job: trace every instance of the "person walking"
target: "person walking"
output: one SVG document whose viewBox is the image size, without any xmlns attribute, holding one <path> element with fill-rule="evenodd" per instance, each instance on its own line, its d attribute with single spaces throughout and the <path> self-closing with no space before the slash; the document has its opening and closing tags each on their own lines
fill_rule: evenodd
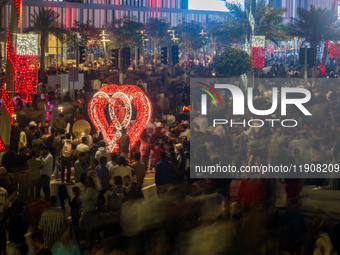
<svg viewBox="0 0 340 255">
<path fill-rule="evenodd" d="M 67 216 L 64 211 L 60 208 L 58 208 L 59 204 L 59 200 L 57 196 L 51 196 L 50 204 L 50 208 L 42 214 L 39 223 L 39 228 L 43 233 L 45 247 L 52 248 L 53 244 L 59 240 L 59 235 L 60 231 L 66 227 L 68 221 Z"/>
<path fill-rule="evenodd" d="M 74 144 L 71 140 L 71 134 L 69 133 L 66 134 L 66 139 L 62 142 L 61 151 L 61 182 L 64 183 L 64 181 L 65 175 L 64 177 L 65 168 L 67 168 L 67 183 L 71 183 L 71 163 L 72 161 L 75 148 L 76 148 Z"/>
<path fill-rule="evenodd" d="M 167 159 L 166 152 L 161 150 L 160 154 L 160 158 L 161 160 L 156 164 L 155 179 L 156 186 L 157 190 L 157 194 L 158 198 L 163 198 L 165 193 L 167 193 L 168 190 L 170 186 L 170 184 L 172 173 L 172 166 L 171 162 Z"/>
<path fill-rule="evenodd" d="M 19 143 L 19 148 L 24 147 L 28 146 L 27 145 L 27 139 L 26 132 L 28 128 L 28 126 L 27 125 L 23 125 L 22 128 L 22 130 L 20 134 Z"/>
<path fill-rule="evenodd" d="M 140 161 L 141 154 L 138 152 L 137 151 L 134 155 L 134 159 L 136 161 L 130 166 L 135 170 L 135 174 L 137 178 L 137 183 L 139 187 L 140 188 L 141 188 L 146 174 L 147 168 L 145 164 Z"/>
<path fill-rule="evenodd" d="M 126 128 L 122 128 L 121 133 L 122 131 L 122 135 L 119 148 L 121 155 L 122 156 L 126 158 L 128 158 L 129 148 L 130 140 L 128 135 L 127 132 Z"/>
<path fill-rule="evenodd" d="M 112 178 L 117 175 L 124 176 L 129 175 L 132 179 L 132 175 L 131 168 L 128 166 L 127 161 L 124 156 L 120 156 L 118 160 L 118 165 L 117 165 L 112 168 L 111 175 Z"/>
<path fill-rule="evenodd" d="M 80 197 L 81 191 L 79 187 L 77 186 L 73 186 L 72 191 L 74 196 L 72 200 L 70 199 L 72 198 L 68 197 L 68 203 L 71 209 L 71 212 L 72 224 L 75 234 L 76 238 L 79 238 L 80 231 L 79 230 L 81 214 L 82 199 L 81 201 Z"/>
<path fill-rule="evenodd" d="M 50 198 L 50 181 L 52 173 L 53 165 L 53 156 L 49 153 L 49 149 L 46 145 L 42 150 L 43 156 L 41 157 L 42 165 L 41 178 L 41 182 L 42 188 L 44 192 L 45 200 L 49 200 Z"/>
</svg>

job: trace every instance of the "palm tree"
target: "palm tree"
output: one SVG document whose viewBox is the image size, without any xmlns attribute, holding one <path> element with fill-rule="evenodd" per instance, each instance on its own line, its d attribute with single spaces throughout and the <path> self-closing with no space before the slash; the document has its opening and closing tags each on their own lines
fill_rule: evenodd
<svg viewBox="0 0 340 255">
<path fill-rule="evenodd" d="M 55 35 L 58 39 L 63 40 L 63 35 L 65 32 L 64 28 L 58 27 L 57 19 L 60 16 L 50 9 L 39 8 L 38 12 L 34 11 L 31 17 L 32 26 L 24 31 L 28 32 L 32 32 L 40 34 L 40 69 L 44 70 L 45 64 L 45 52 L 48 38 L 49 34 Z"/>
<path fill-rule="evenodd" d="M 147 23 L 145 27 L 147 35 L 150 37 L 150 42 L 152 46 L 153 44 L 154 50 L 154 62 L 156 66 L 157 53 L 159 48 L 159 47 L 166 46 L 170 44 L 171 40 L 170 33 L 169 35 L 168 31 L 170 28 L 170 22 L 169 24 L 166 18 L 162 19 L 154 18 L 150 18 Z"/>
<path fill-rule="evenodd" d="M 250 12 L 251 0 L 245 0 L 244 8 L 241 4 L 233 2 L 233 3 L 226 2 L 226 8 L 229 9 L 230 13 L 226 22 L 214 24 L 210 31 L 213 35 L 217 37 L 219 41 L 228 43 L 232 42 L 243 43 L 248 35 L 249 27 L 251 26 L 248 17 Z M 261 0 L 256 5 L 254 13 L 254 18 L 255 24 L 254 31 L 254 35 L 263 36 L 277 44 L 282 40 L 286 39 L 287 35 L 286 31 L 287 27 L 282 21 L 282 15 L 286 12 L 286 8 L 274 8 L 271 1 L 267 4 L 265 0 Z"/>
<path fill-rule="evenodd" d="M 315 6 L 311 6 L 310 11 L 300 8 L 297 11 L 298 17 L 291 24 L 291 35 L 296 36 L 310 43 L 311 48 L 313 48 L 315 53 L 314 59 L 316 59 L 316 53 L 317 46 L 320 42 L 324 42 L 329 40 L 334 41 L 340 40 L 340 26 L 337 24 L 333 25 L 337 20 L 337 14 L 334 9 L 330 10 L 320 8 L 316 9 Z M 316 67 L 312 67 L 312 77 L 315 78 L 316 76 Z"/>
</svg>

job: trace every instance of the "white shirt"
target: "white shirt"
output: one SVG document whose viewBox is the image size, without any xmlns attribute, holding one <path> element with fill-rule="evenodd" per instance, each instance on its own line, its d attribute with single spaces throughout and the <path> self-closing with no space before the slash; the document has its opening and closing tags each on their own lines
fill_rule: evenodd
<svg viewBox="0 0 340 255">
<path fill-rule="evenodd" d="M 89 146 L 85 144 L 84 144 L 80 143 L 82 144 L 77 145 L 76 150 L 78 156 L 80 152 L 86 152 L 90 151 Z"/>
<path fill-rule="evenodd" d="M 101 85 L 101 81 L 97 79 L 95 81 L 94 79 L 93 85 L 93 89 L 96 90 L 100 89 Z"/>
<path fill-rule="evenodd" d="M 106 167 L 109 171 L 110 174 L 112 169 L 115 165 L 116 165 L 118 164 L 111 162 L 113 161 L 109 161 L 106 165 Z"/>
<path fill-rule="evenodd" d="M 189 139 L 190 133 L 190 129 L 186 129 L 186 130 L 180 133 L 179 137 L 183 137 L 183 136 L 187 137 L 188 141 Z"/>
<path fill-rule="evenodd" d="M 99 162 L 98 163 L 100 162 L 100 158 L 102 157 L 106 157 L 108 162 L 111 158 L 111 154 L 109 150 L 105 150 L 107 149 L 103 147 L 99 147 L 101 148 L 98 148 L 98 150 L 95 155 L 95 159 Z"/>
<path fill-rule="evenodd" d="M 131 177 L 132 179 L 132 175 L 131 168 L 128 166 L 121 166 L 117 165 L 113 167 L 111 172 L 111 176 L 113 177 L 119 175 L 123 177 L 127 175 Z"/>
<path fill-rule="evenodd" d="M 23 131 L 22 130 L 20 134 L 19 147 L 23 147 L 27 146 L 27 140 L 26 133 Z"/>
<path fill-rule="evenodd" d="M 176 120 L 174 115 L 167 115 L 167 124 L 170 125 L 176 122 Z"/>
<path fill-rule="evenodd" d="M 52 157 L 51 153 L 47 153 L 41 160 L 42 160 L 43 167 L 41 171 L 41 175 L 46 175 L 50 177 L 51 177 L 52 173 L 53 163 L 53 155 Z"/>
</svg>

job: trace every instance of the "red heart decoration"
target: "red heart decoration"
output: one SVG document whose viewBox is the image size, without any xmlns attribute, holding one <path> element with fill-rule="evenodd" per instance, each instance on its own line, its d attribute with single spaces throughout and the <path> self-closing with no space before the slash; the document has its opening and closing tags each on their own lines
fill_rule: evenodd
<svg viewBox="0 0 340 255">
<path fill-rule="evenodd" d="M 141 89 L 133 85 L 126 85 L 120 86 L 114 84 L 101 87 L 95 95 L 91 99 L 89 103 L 88 113 L 92 122 L 97 130 L 102 132 L 104 138 L 108 143 L 108 147 L 111 152 L 116 152 L 119 148 L 117 141 L 120 139 L 122 135 L 120 131 L 123 127 L 128 129 L 127 135 L 128 134 L 130 141 L 129 151 L 133 148 L 149 121 L 152 114 L 152 109 L 150 100 L 145 95 Z M 112 122 L 109 124 L 105 116 L 104 111 L 108 104 L 109 106 L 109 113 Z M 137 112 L 135 120 L 131 120 L 132 112 L 133 110 L 132 105 Z"/>
</svg>

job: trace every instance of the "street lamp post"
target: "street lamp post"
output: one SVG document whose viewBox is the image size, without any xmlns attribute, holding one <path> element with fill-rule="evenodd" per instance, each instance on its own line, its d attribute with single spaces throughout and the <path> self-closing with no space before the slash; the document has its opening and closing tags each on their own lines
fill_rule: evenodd
<svg viewBox="0 0 340 255">
<path fill-rule="evenodd" d="M 178 38 L 176 38 L 175 34 L 175 30 L 168 30 L 167 32 L 171 33 L 170 34 L 171 37 L 172 35 L 171 42 L 169 48 L 169 60 L 170 74 L 172 78 L 173 75 L 173 71 L 172 54 L 172 42 L 176 42 L 180 39 Z"/>
<path fill-rule="evenodd" d="M 145 42 L 149 41 L 149 39 L 145 37 L 148 35 L 145 33 L 145 30 L 138 30 L 138 32 L 140 32 L 142 36 L 143 50 L 143 65 L 144 69 L 146 69 L 145 58 Z"/>
<path fill-rule="evenodd" d="M 205 68 L 206 66 L 206 54 L 205 49 L 205 45 L 204 43 L 203 50 L 204 57 L 203 64 Z M 198 33 L 202 36 L 202 40 L 204 40 L 204 38 L 208 38 L 204 36 L 207 34 L 203 29 L 202 29 L 201 33 Z"/>
<path fill-rule="evenodd" d="M 145 32 L 145 30 L 137 30 L 137 32 L 141 33 L 142 38 L 142 42 L 143 46 L 142 44 L 143 50 L 142 48 L 143 54 L 143 65 L 144 69 L 146 69 L 145 66 L 145 42 L 146 42 L 150 39 L 144 38 L 148 35 Z M 137 60 L 138 56 L 137 49 L 139 48 L 135 47 L 136 52 L 135 57 L 135 66 L 136 68 L 135 67 L 136 71 L 138 67 L 138 58 Z"/>
<path fill-rule="evenodd" d="M 107 57 L 107 53 L 106 44 L 107 41 L 111 41 L 105 38 L 109 35 L 105 34 L 105 32 L 103 29 L 102 32 L 101 36 L 103 37 L 102 42 L 103 42 L 104 54 L 104 58 L 105 70 L 105 74 L 108 75 Z"/>
</svg>

